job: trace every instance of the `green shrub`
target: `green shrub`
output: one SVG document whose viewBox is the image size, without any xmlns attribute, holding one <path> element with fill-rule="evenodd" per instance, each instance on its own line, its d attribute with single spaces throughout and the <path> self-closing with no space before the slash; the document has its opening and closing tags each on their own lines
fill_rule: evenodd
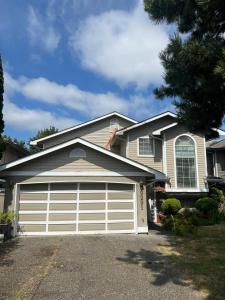
<svg viewBox="0 0 225 300">
<path fill-rule="evenodd" d="M 210 197 L 217 201 L 219 203 L 223 202 L 225 200 L 224 197 L 223 191 L 215 187 L 212 187 L 210 190 Z"/>
<path fill-rule="evenodd" d="M 209 216 L 216 212 L 218 209 L 218 203 L 215 199 L 208 197 L 204 197 L 199 199 L 198 199 L 195 204 L 196 208 L 201 212 Z"/>
<path fill-rule="evenodd" d="M 162 203 L 161 208 L 163 212 L 167 215 L 174 215 L 181 209 L 181 205 L 180 200 L 179 200 L 175 198 L 169 198 L 165 200 Z"/>
<path fill-rule="evenodd" d="M 6 211 L 8 212 L 4 212 L 0 213 L 0 224 L 7 224 L 12 223 L 16 216 L 16 214 L 12 211 Z"/>
<path fill-rule="evenodd" d="M 177 215 L 175 216 L 166 216 L 168 217 L 163 220 L 163 227 L 167 230 L 169 230 L 173 232 L 178 235 L 181 235 L 194 234 L 197 230 L 198 221 L 194 215 L 192 216 Z"/>
</svg>

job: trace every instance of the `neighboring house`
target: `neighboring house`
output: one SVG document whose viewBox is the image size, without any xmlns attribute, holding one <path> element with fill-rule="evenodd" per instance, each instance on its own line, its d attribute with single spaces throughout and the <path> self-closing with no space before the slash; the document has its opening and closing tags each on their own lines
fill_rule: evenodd
<svg viewBox="0 0 225 300">
<path fill-rule="evenodd" d="M 219 140 L 221 141 L 216 141 L 211 143 L 207 143 L 207 158 L 208 172 L 209 177 L 210 175 L 210 180 L 216 182 L 220 182 L 225 180 L 225 140 Z"/>
<path fill-rule="evenodd" d="M 28 155 L 28 151 L 23 150 L 21 147 L 9 140 L 5 140 L 4 138 L 5 149 L 0 160 L 0 165 L 2 165 L 7 163 L 18 159 L 24 157 Z M 0 212 L 2 212 L 4 208 L 4 199 L 5 195 L 4 180 L 0 180 Z"/>
<path fill-rule="evenodd" d="M 30 143 L 44 149 L 40 152 L 4 165 L 0 167 L 0 175 L 7 181 L 6 206 L 18 212 L 18 227 L 15 233 L 22 235 L 46 235 L 96 233 L 148 233 L 148 199 L 154 197 L 160 189 L 174 195 L 197 195 L 208 192 L 206 152 L 205 139 L 204 135 L 191 134 L 185 128 L 178 124 L 174 113 L 166 112 L 150 118 L 141 122 L 136 121 L 116 112 L 114 112 L 85 123 L 66 129 Z"/>
<path fill-rule="evenodd" d="M 28 151 L 25 150 L 20 147 L 20 146 L 13 142 L 9 140 L 4 140 L 5 148 L 4 153 L 3 151 L 2 157 L 0 160 L 0 165 L 5 164 L 9 162 L 13 161 L 26 156 L 29 154 Z"/>
</svg>

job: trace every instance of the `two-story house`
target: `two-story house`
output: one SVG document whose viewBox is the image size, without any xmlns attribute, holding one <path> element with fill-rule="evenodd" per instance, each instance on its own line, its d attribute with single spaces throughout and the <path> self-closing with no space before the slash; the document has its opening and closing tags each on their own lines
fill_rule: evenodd
<svg viewBox="0 0 225 300">
<path fill-rule="evenodd" d="M 177 123 L 176 114 L 167 112 L 155 116 L 141 122 L 134 120 L 116 112 L 114 112 L 32 142 L 33 144 L 42 148 L 40 152 L 6 164 L 0 167 L 0 175 L 7 181 L 6 206 L 18 213 L 16 233 L 20 235 L 46 235 L 96 233 L 143 233 L 148 232 L 148 220 L 147 203 L 152 191 L 156 191 L 155 187 L 160 187 L 168 193 L 175 194 L 199 194 L 208 192 L 207 175 L 206 144 L 204 136 L 190 133 L 183 127 Z"/>
</svg>

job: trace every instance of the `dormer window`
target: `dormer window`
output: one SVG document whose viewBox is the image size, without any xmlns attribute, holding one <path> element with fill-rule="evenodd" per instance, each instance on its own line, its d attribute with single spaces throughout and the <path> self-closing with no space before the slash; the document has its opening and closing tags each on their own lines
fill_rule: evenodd
<svg viewBox="0 0 225 300">
<path fill-rule="evenodd" d="M 70 158 L 86 158 L 86 151 L 81 148 L 76 148 L 72 150 L 71 151 L 69 155 Z"/>
<path fill-rule="evenodd" d="M 118 130 L 119 128 L 119 120 L 115 118 L 114 118 L 110 120 L 110 129 L 113 130 Z"/>
</svg>

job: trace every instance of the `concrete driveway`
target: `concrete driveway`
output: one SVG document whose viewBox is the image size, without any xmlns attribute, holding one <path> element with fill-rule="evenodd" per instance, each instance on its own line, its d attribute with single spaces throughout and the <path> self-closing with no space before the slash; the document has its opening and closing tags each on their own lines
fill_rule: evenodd
<svg viewBox="0 0 225 300">
<path fill-rule="evenodd" d="M 191 285 L 184 282 L 175 274 L 171 270 L 168 263 L 168 258 L 160 252 L 160 245 L 165 245 L 169 243 L 168 237 L 155 231 L 148 235 L 81 236 L 65 237 L 36 237 L 18 238 L 14 240 L 0 245 L 0 299 L 33 299 L 37 300 L 44 299 L 48 300 L 69 299 L 89 299 L 94 300 L 109 299 L 154 299 L 189 300 L 202 299 Z"/>
</svg>

